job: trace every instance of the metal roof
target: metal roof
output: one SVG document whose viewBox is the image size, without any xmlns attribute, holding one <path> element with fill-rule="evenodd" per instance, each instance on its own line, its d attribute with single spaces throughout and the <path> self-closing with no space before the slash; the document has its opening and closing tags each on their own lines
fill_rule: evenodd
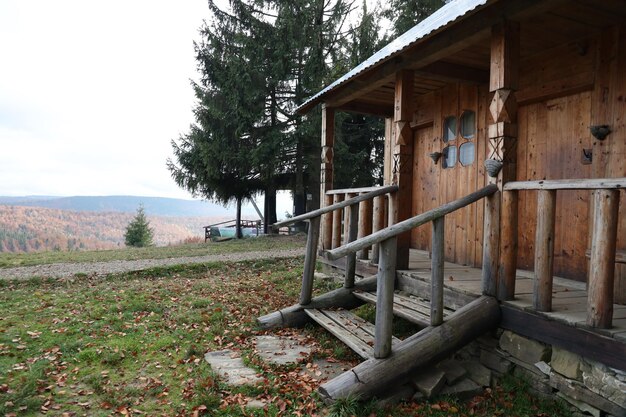
<svg viewBox="0 0 626 417">
<path fill-rule="evenodd" d="M 490 0 L 453 0 L 446 4 L 427 18 L 403 34 L 392 41 L 383 48 L 316 94 L 311 97 L 296 109 L 297 112 L 304 108 L 341 85 L 346 83 L 358 75 L 408 48 L 421 39 L 446 26 L 481 6 L 485 5 Z"/>
</svg>

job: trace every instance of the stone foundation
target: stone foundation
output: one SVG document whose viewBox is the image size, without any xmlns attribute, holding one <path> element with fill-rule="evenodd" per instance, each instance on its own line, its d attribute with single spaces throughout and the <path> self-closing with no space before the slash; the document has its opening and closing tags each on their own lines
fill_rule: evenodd
<svg viewBox="0 0 626 417">
<path fill-rule="evenodd" d="M 559 347 L 547 345 L 511 332 L 502 330 L 483 336 L 457 353 L 459 359 L 476 361 L 491 371 L 494 379 L 510 371 L 515 375 L 528 381 L 533 393 L 539 396 L 559 397 L 574 407 L 580 415 L 626 417 L 626 372 L 610 368 L 602 364 L 582 357 Z"/>
</svg>

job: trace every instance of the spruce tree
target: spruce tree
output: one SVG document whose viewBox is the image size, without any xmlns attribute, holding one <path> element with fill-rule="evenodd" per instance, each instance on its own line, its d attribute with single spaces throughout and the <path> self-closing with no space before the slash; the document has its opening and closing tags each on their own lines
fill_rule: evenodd
<svg viewBox="0 0 626 417">
<path fill-rule="evenodd" d="M 126 231 L 124 237 L 126 246 L 137 247 L 142 247 L 151 246 L 153 243 L 153 229 L 149 227 L 151 226 L 145 215 L 144 209 L 142 205 L 140 205 L 135 216 L 126 228 Z"/>
<path fill-rule="evenodd" d="M 414 1 L 398 0 L 391 0 L 386 3 L 387 6 L 382 15 L 391 21 L 393 30 L 391 34 L 392 38 L 399 36 L 404 33 L 442 7 L 446 2 L 446 0 L 418 0 Z"/>
<path fill-rule="evenodd" d="M 275 222 L 275 190 L 289 187 L 294 190 L 297 215 L 305 209 L 303 202 L 307 191 L 317 198 L 319 193 L 315 190 L 319 176 L 319 121 L 317 114 L 306 118 L 293 114 L 295 108 L 330 80 L 329 72 L 340 53 L 343 26 L 350 7 L 345 0 L 267 0 L 230 0 L 230 11 L 221 10 L 212 0 L 208 5 L 214 17 L 201 29 L 202 40 L 196 44 L 196 56 L 202 80 L 193 84 L 198 102 L 194 111 L 196 121 L 188 132 L 172 143 L 176 161 L 168 160 L 168 166 L 176 182 L 195 195 L 226 204 L 233 200 L 239 202 L 263 191 L 266 196 L 266 221 Z"/>
</svg>

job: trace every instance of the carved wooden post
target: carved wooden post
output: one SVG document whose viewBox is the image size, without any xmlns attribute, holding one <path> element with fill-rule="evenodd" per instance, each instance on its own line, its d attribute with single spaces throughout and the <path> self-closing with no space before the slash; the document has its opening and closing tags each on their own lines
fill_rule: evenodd
<svg viewBox="0 0 626 417">
<path fill-rule="evenodd" d="M 432 225 L 432 249 L 431 272 L 431 326 L 437 326 L 443 323 L 444 291 L 443 285 L 444 275 L 444 262 L 445 240 L 445 216 L 433 220 Z"/>
<path fill-rule="evenodd" d="M 385 196 L 379 196 L 374 199 L 373 214 L 373 233 L 383 229 L 385 227 L 386 203 Z M 379 244 L 374 244 L 372 248 L 371 260 L 369 261 L 372 263 L 377 264 L 379 259 Z"/>
<path fill-rule="evenodd" d="M 359 217 L 359 204 L 353 204 L 346 211 L 350 213 L 349 220 L 347 240 L 348 243 L 357 240 Z M 346 256 L 346 263 L 344 287 L 347 288 L 354 288 L 356 265 L 356 253 L 352 252 Z"/>
<path fill-rule="evenodd" d="M 414 73 L 408 70 L 403 70 L 396 73 L 394 118 L 395 126 L 395 135 L 392 156 L 392 165 L 393 184 L 399 185 L 399 190 L 391 196 L 390 211 L 390 219 L 395 223 L 410 218 L 412 206 L 413 150 L 413 132 L 410 126 L 412 116 Z M 410 231 L 398 236 L 397 249 L 397 261 L 396 268 L 401 269 L 407 269 L 409 261 Z"/>
<path fill-rule="evenodd" d="M 319 240 L 320 228 L 320 216 L 310 219 L 307 239 L 307 243 L 301 293 L 300 300 L 300 305 L 306 305 L 311 302 L 315 268 L 316 264 L 317 250 Z"/>
<path fill-rule="evenodd" d="M 618 190 L 595 190 L 594 195 L 594 213 L 590 268 L 588 290 L 588 301 L 587 324 L 594 327 L 603 328 L 610 328 L 612 324 L 614 295 L 613 294 L 615 257 L 618 222 L 618 215 L 620 194 Z"/>
<path fill-rule="evenodd" d="M 493 95 L 489 108 L 493 123 L 488 127 L 489 145 L 488 159 L 485 163 L 488 173 L 490 166 L 501 164 L 500 172 L 491 171 L 489 182 L 498 184 L 500 191 L 506 182 L 516 180 L 517 104 L 514 94 L 518 87 L 519 65 L 519 22 L 504 21 L 492 27 L 491 42 L 490 91 Z M 498 283 L 506 289 L 506 293 L 514 293 L 516 265 L 517 233 L 516 227 L 517 205 L 515 200 L 508 201 L 504 213 L 501 209 L 502 197 L 500 192 L 486 199 L 483 259 L 483 294 L 495 296 L 498 292 Z M 505 236 L 503 230 L 508 231 Z"/>
<path fill-rule="evenodd" d="M 359 206 L 359 213 L 358 236 L 359 239 L 368 235 L 372 233 L 372 222 L 373 202 L 372 199 L 361 202 Z M 357 253 L 357 258 L 363 260 L 369 259 L 368 258 L 369 247 L 361 250 Z"/>
<path fill-rule="evenodd" d="M 537 204 L 537 222 L 535 244 L 535 252 L 533 302 L 533 306 L 537 311 L 551 312 L 552 300 L 553 267 L 555 228 L 556 200 L 556 190 L 539 190 Z"/>
<path fill-rule="evenodd" d="M 342 224 L 343 209 L 339 209 L 332 212 L 332 237 L 331 248 L 334 249 L 341 246 Z M 334 194 L 333 203 L 334 204 L 342 202 L 344 199 L 344 194 Z"/>
<path fill-rule="evenodd" d="M 380 251 L 380 258 L 378 270 L 375 328 L 374 358 L 386 358 L 391 354 L 393 311 L 393 300 L 396 269 L 396 260 L 397 238 L 394 237 L 381 242 Z"/>
<path fill-rule="evenodd" d="M 321 142 L 322 150 L 321 155 L 320 204 L 327 206 L 332 204 L 332 196 L 327 196 L 325 192 L 333 189 L 333 158 L 334 136 L 334 109 L 322 105 L 322 125 Z M 331 213 L 322 215 L 322 229 L 321 233 L 322 237 L 322 249 L 327 250 L 331 249 L 332 241 L 332 227 L 333 217 Z"/>
</svg>

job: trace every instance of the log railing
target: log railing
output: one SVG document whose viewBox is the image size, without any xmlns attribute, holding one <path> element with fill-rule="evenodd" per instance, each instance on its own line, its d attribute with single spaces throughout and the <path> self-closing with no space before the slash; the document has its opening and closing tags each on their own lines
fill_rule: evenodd
<svg viewBox="0 0 626 417">
<path fill-rule="evenodd" d="M 534 190 L 538 192 L 537 203 L 537 224 L 535 240 L 533 307 L 536 311 L 550 312 L 552 308 L 553 267 L 555 230 L 556 200 L 557 191 L 574 190 L 593 190 L 593 211 L 589 274 L 588 281 L 587 320 L 589 326 L 601 328 L 610 328 L 612 324 L 613 304 L 614 297 L 613 290 L 620 190 L 626 188 L 626 178 L 609 178 L 605 179 L 581 179 L 507 182 L 503 188 L 503 201 L 516 206 L 519 191 Z M 515 263 L 518 236 L 516 229 L 501 237 L 503 247 L 509 248 L 514 252 L 507 258 L 514 264 L 504 269 L 510 272 L 500 278 L 498 292 L 501 298 L 507 300 L 513 299 L 515 294 Z M 503 214 L 508 212 L 503 208 Z"/>
<path fill-rule="evenodd" d="M 346 231 L 346 243 L 356 241 L 357 237 L 359 217 L 359 204 L 367 202 L 398 190 L 398 186 L 393 185 L 374 188 L 343 190 L 343 194 L 348 195 L 346 199 L 335 199 L 334 204 L 273 224 L 273 230 L 291 224 L 304 221 L 309 221 L 305 259 L 300 298 L 300 305 L 305 306 L 311 303 L 314 276 L 320 232 L 320 222 L 326 223 L 328 218 L 332 218 L 344 208 L 350 208 L 345 212 L 350 215 L 345 223 Z M 356 252 L 347 257 L 344 287 L 349 288 L 354 287 L 356 263 Z M 335 191 L 335 196 L 342 195 Z"/>
<path fill-rule="evenodd" d="M 384 194 L 361 202 L 358 206 L 351 209 L 358 211 L 358 220 L 353 227 L 352 233 L 356 233 L 356 238 L 361 238 L 384 228 L 386 224 L 388 209 L 388 196 Z M 343 230 L 343 244 L 356 240 L 350 233 L 349 228 L 351 224 L 352 211 L 346 210 L 335 210 L 332 215 L 329 214 L 322 216 L 322 248 L 326 250 L 338 248 L 342 243 L 342 228 Z M 327 200 L 335 204 L 350 198 L 377 190 L 379 187 L 359 188 L 330 190 L 326 192 Z M 373 263 L 378 263 L 378 244 L 361 250 L 356 255 L 357 259 L 364 260 L 369 260 Z"/>
<path fill-rule="evenodd" d="M 399 235 L 429 222 L 433 224 L 431 288 L 431 326 L 439 326 L 443 321 L 444 231 L 446 215 L 496 193 L 498 189 L 496 185 L 489 185 L 462 198 L 398 223 L 342 246 L 326 252 L 327 257 L 333 260 L 348 256 L 352 256 L 359 251 L 376 244 L 380 244 L 377 283 L 377 294 L 374 351 L 374 358 L 385 358 L 391 354 L 394 285 L 395 281 L 397 239 Z"/>
</svg>

